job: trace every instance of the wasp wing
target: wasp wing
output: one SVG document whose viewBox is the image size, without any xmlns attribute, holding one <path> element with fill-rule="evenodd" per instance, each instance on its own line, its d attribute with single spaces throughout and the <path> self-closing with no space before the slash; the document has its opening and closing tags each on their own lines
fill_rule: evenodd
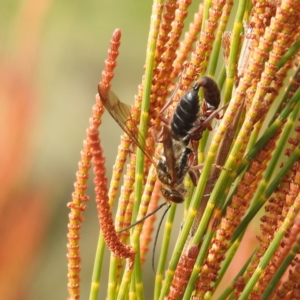
<svg viewBox="0 0 300 300">
<path fill-rule="evenodd" d="M 120 101 L 118 97 L 111 91 L 108 92 L 99 85 L 98 91 L 99 91 L 100 98 L 103 104 L 112 117 L 132 140 L 143 152 L 150 160 L 154 165 L 153 156 L 150 152 L 149 148 L 148 148 L 145 140 L 142 140 L 142 138 L 138 128 L 135 123 L 132 119 L 131 114 L 131 107 L 128 105 Z"/>
</svg>

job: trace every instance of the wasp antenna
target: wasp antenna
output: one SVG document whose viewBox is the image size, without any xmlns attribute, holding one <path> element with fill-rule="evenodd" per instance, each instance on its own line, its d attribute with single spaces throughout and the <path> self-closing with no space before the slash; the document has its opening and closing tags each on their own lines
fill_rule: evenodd
<svg viewBox="0 0 300 300">
<path fill-rule="evenodd" d="M 169 205 L 168 206 L 164 213 L 163 214 L 157 230 L 156 236 L 155 237 L 153 250 L 152 255 L 152 269 L 155 275 L 154 259 L 154 256 L 157 243 L 159 232 L 163 221 L 165 216 L 169 209 L 170 209 L 171 205 L 171 204 L 166 202 L 164 203 Z"/>
<path fill-rule="evenodd" d="M 123 230 L 117 231 L 117 234 L 121 233 L 128 230 L 129 229 L 144 221 L 148 218 L 154 214 L 164 206 L 168 203 L 166 202 L 163 203 L 154 210 L 141 219 L 139 220 L 127 227 L 122 229 Z"/>
</svg>

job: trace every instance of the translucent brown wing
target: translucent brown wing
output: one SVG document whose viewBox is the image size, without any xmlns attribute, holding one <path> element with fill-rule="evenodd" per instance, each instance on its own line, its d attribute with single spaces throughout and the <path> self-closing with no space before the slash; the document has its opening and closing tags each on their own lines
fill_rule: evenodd
<svg viewBox="0 0 300 300">
<path fill-rule="evenodd" d="M 113 118 L 132 140 L 143 152 L 150 160 L 151 162 L 155 164 L 152 153 L 150 153 L 149 147 L 147 147 L 146 141 L 142 139 L 138 128 L 131 118 L 131 110 L 130 106 L 120 101 L 118 97 L 111 91 L 107 93 L 105 89 L 102 89 L 100 84 L 98 89 L 100 97 L 103 104 L 107 110 Z"/>
</svg>

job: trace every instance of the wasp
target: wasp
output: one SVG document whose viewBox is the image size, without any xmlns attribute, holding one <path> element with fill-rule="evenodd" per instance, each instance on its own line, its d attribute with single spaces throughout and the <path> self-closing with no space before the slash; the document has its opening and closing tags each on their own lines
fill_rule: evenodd
<svg viewBox="0 0 300 300">
<path fill-rule="evenodd" d="M 220 91 L 216 82 L 211 77 L 203 76 L 194 84 L 193 88 L 184 94 L 178 103 L 174 112 L 172 119 L 169 121 L 162 116 L 160 116 L 162 121 L 170 126 L 173 140 L 183 144 L 185 148 L 190 145 L 193 150 L 194 164 L 191 165 L 188 171 L 194 185 L 196 185 L 199 177 L 199 173 L 198 169 L 200 169 L 202 165 L 198 165 L 195 153 L 197 152 L 199 141 L 202 137 L 203 133 L 206 129 L 213 130 L 209 122 L 214 118 L 219 118 L 219 111 L 223 109 L 225 106 L 218 110 L 221 98 L 220 95 Z M 202 88 L 204 99 L 200 108 L 198 92 L 200 88 Z M 163 112 L 171 103 L 167 103 L 162 110 Z"/>
<path fill-rule="evenodd" d="M 157 176 L 161 183 L 161 191 L 163 196 L 167 202 L 182 203 L 187 192 L 183 185 L 183 180 L 194 160 L 194 152 L 181 141 L 173 138 L 172 130 L 168 126 L 164 125 L 162 131 L 158 137 L 157 140 L 163 144 L 163 152 L 159 159 L 155 159 L 154 155 L 147 146 L 145 142 L 141 142 L 138 128 L 135 126 L 130 114 L 131 113 L 130 106 L 120 101 L 118 97 L 111 91 L 107 92 L 105 84 L 101 83 L 98 86 L 99 96 L 104 106 L 113 118 L 132 140 L 144 153 L 156 167 Z"/>
<path fill-rule="evenodd" d="M 98 89 L 101 101 L 114 119 L 133 141 L 144 153 L 156 167 L 157 176 L 161 183 L 161 191 L 164 198 L 169 202 L 178 203 L 182 203 L 187 192 L 183 185 L 183 181 L 186 174 L 189 173 L 195 185 L 198 177 L 191 167 L 195 160 L 195 152 L 188 146 L 190 142 L 194 140 L 199 141 L 203 133 L 206 128 L 211 129 L 209 122 L 212 118 L 217 116 L 217 109 L 220 103 L 220 91 L 215 81 L 211 77 L 204 76 L 197 82 L 190 91 L 183 95 L 178 104 L 171 120 L 162 126 L 162 130 L 156 141 L 163 143 L 163 153 L 155 163 L 154 156 L 145 145 L 147 145 L 139 140 L 139 131 L 132 121 L 130 114 L 130 106 L 120 101 L 116 95 L 111 91 L 107 92 L 106 86 L 102 83 L 98 84 Z M 200 113 L 199 98 L 198 93 L 201 86 L 203 88 L 204 100 L 201 106 L 202 113 Z"/>
</svg>

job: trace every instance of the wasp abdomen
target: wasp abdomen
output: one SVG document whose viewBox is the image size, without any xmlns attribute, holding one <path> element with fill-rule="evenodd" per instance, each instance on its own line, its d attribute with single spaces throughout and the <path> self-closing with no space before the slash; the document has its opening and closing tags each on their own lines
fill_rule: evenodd
<svg viewBox="0 0 300 300">
<path fill-rule="evenodd" d="M 202 87 L 203 91 L 203 95 L 205 100 L 208 104 L 210 106 L 215 109 L 217 109 L 220 103 L 220 91 L 216 82 L 211 78 L 207 76 L 204 76 L 199 79 L 199 81 L 195 84 L 194 88 L 198 88 L 199 91 L 200 86 Z"/>
<path fill-rule="evenodd" d="M 193 128 L 193 125 L 197 119 L 199 110 L 199 99 L 198 95 L 199 87 L 201 87 L 196 85 L 182 97 L 177 106 L 172 119 L 171 124 L 171 128 L 174 138 L 178 138 L 182 140 L 183 138 L 187 136 L 188 132 Z"/>
</svg>

